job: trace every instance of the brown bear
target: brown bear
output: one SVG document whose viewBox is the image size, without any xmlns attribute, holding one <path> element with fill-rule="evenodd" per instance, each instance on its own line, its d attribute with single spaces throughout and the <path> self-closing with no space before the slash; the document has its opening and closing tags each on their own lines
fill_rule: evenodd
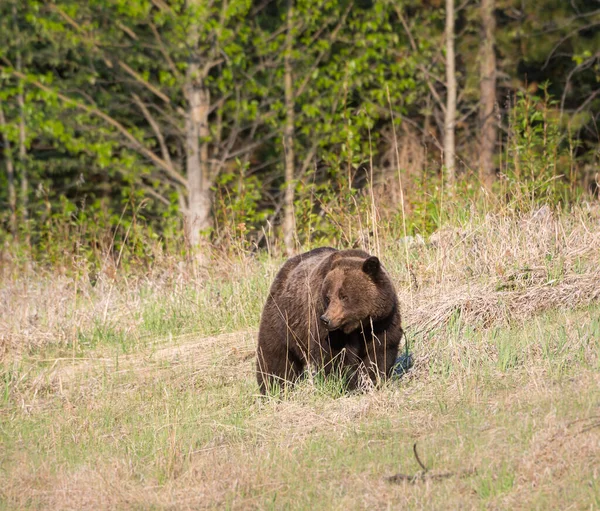
<svg viewBox="0 0 600 511">
<path fill-rule="evenodd" d="M 263 395 L 276 384 L 282 387 L 297 380 L 307 369 L 313 372 L 322 370 L 325 376 L 335 370 L 345 376 L 348 389 L 356 389 L 366 376 L 375 384 L 391 375 L 403 333 L 396 292 L 389 276 L 378 259 L 361 250 L 337 250 L 326 246 L 291 258 L 280 269 L 272 285 L 264 307 L 259 328 L 257 352 L 257 380 Z"/>
</svg>

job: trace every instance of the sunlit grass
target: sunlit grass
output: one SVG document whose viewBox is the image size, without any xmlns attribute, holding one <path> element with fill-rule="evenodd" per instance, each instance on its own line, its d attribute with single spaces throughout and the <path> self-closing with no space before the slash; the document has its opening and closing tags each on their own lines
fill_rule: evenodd
<svg viewBox="0 0 600 511">
<path fill-rule="evenodd" d="M 2 350 L 0 366 L 0 508 L 9 509 L 199 509 L 399 509 L 528 509 L 599 508 L 600 500 L 598 433 L 600 429 L 600 285 L 597 279 L 599 237 L 594 217 L 582 215 L 548 220 L 462 217 L 463 224 L 446 234 L 410 246 L 408 267 L 404 247 L 382 237 L 381 257 L 397 287 L 414 368 L 377 389 L 346 393 L 343 379 L 309 375 L 295 386 L 261 397 L 256 382 L 254 352 L 260 312 L 282 256 L 215 258 L 212 267 L 196 272 L 175 266 L 156 270 L 156 275 L 103 277 L 94 282 L 43 272 L 10 278 L 0 290 Z M 393 484 L 387 478 L 395 474 L 421 475 L 417 482 Z M 426 473 L 412 454 L 415 442 Z"/>
</svg>

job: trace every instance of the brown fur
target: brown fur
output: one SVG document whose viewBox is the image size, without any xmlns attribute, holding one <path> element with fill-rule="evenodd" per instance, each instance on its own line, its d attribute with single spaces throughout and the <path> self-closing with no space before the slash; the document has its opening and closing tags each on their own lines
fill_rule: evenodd
<svg viewBox="0 0 600 511">
<path fill-rule="evenodd" d="M 349 389 L 357 388 L 362 373 L 375 383 L 389 376 L 395 362 L 402 333 L 401 322 L 396 293 L 389 277 L 377 258 L 359 250 L 338 251 L 332 248 L 323 247 L 291 258 L 282 266 L 273 283 L 263 311 L 259 330 L 257 354 L 257 379 L 262 393 L 277 382 L 281 385 L 296 381 L 308 367 L 312 371 L 322 369 L 327 376 L 334 369 L 347 372 Z"/>
</svg>

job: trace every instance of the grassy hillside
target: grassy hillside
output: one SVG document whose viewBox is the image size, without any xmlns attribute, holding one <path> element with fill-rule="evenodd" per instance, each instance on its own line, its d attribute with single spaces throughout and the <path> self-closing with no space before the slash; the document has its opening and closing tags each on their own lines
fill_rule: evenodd
<svg viewBox="0 0 600 511">
<path fill-rule="evenodd" d="M 587 206 L 558 216 L 544 208 L 530 214 L 505 216 L 465 214 L 427 239 L 395 239 L 382 228 L 365 241 L 365 248 L 379 254 L 396 282 L 415 366 L 405 377 L 361 394 L 343 395 L 333 382 L 306 381 L 282 399 L 260 398 L 254 376 L 254 351 L 259 315 L 270 283 L 282 259 L 274 255 L 215 257 L 208 267 L 198 270 L 176 260 L 158 260 L 151 274 L 130 274 L 108 265 L 98 274 L 4 265 L 0 290 L 1 391 L 0 424 L 0 509 L 52 509 L 346 509 L 383 508 L 600 509 L 600 210 Z"/>
</svg>

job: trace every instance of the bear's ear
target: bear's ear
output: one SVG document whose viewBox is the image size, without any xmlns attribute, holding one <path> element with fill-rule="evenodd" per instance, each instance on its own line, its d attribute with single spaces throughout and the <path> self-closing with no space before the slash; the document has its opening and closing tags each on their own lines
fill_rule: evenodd
<svg viewBox="0 0 600 511">
<path fill-rule="evenodd" d="M 362 268 L 364 272 L 372 277 L 376 277 L 379 272 L 380 268 L 380 262 L 378 258 L 374 256 L 371 256 L 364 261 Z"/>
</svg>

